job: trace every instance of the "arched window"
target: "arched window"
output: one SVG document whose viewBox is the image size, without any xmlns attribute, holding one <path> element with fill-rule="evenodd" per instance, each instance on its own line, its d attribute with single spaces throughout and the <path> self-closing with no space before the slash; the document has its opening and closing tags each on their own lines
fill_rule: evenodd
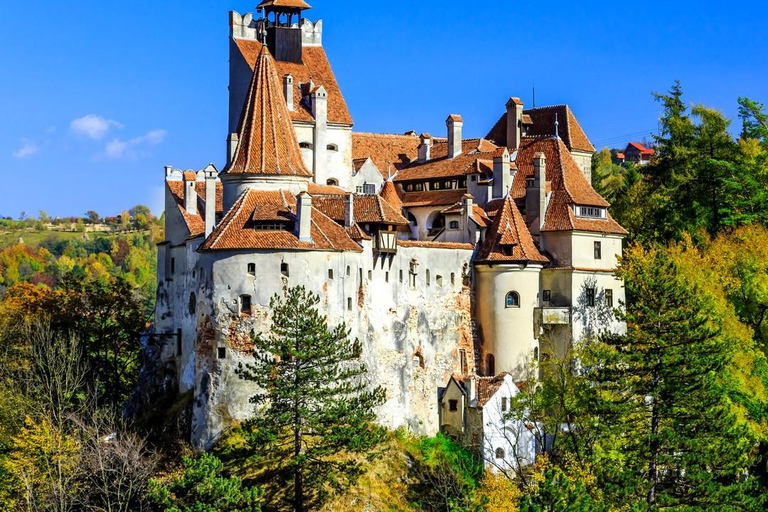
<svg viewBox="0 0 768 512">
<path fill-rule="evenodd" d="M 517 292 L 511 291 L 506 296 L 506 308 L 520 308 L 520 297 Z"/>
<path fill-rule="evenodd" d="M 497 459 L 504 459 L 505 457 L 505 453 L 503 449 L 504 448 L 497 448 L 495 451 L 495 455 Z"/>
<path fill-rule="evenodd" d="M 332 179 L 328 179 L 326 183 L 330 186 L 338 186 L 339 184 L 338 180 L 336 179 L 330 178 Z"/>
<path fill-rule="evenodd" d="M 489 376 L 495 376 L 495 358 L 493 354 L 488 354 L 486 358 L 486 375 Z"/>
<path fill-rule="evenodd" d="M 308 142 L 301 142 L 299 145 L 301 149 L 309 149 L 311 150 L 313 148 L 312 143 Z"/>
<path fill-rule="evenodd" d="M 327 146 L 327 150 L 330 151 L 338 151 L 338 146 L 335 144 L 328 144 Z"/>
</svg>

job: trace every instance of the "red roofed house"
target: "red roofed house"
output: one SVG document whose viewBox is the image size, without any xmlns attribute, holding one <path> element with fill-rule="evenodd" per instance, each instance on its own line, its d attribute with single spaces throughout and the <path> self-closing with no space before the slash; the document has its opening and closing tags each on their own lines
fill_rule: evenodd
<svg viewBox="0 0 768 512">
<path fill-rule="evenodd" d="M 303 285 L 320 296 L 331 325 L 344 321 L 361 343 L 373 384 L 386 386 L 389 398 L 377 413 L 381 424 L 431 435 L 442 428 L 436 392 L 452 377 L 492 379 L 506 371 L 514 380 L 529 374 L 538 361 L 564 354 L 575 343 L 604 329 L 620 331 L 624 328 L 612 313 L 623 299 L 623 286 L 613 275 L 626 231 L 611 218 L 608 203 L 590 186 L 588 162 L 594 149 L 568 106 L 526 109 L 518 98 L 509 99 L 503 115 L 485 138 L 465 138 L 461 115 L 448 115 L 445 135 L 353 133 L 353 121 L 322 45 L 322 23 L 303 18 L 309 5 L 302 0 L 266 0 L 260 4 L 262 18 L 230 12 L 230 111 L 227 161 L 220 173 L 212 164 L 198 172 L 165 168 L 166 238 L 159 246 L 158 284 L 155 329 L 163 341 L 162 363 L 175 374 L 181 392 L 193 391 L 191 440 L 199 447 L 209 447 L 222 431 L 253 413 L 248 398 L 257 392 L 235 374 L 239 364 L 252 359 L 251 332 L 270 329 L 270 299 L 290 286 Z"/>
<path fill-rule="evenodd" d="M 647 147 L 640 143 L 630 142 L 624 152 L 625 161 L 634 163 L 638 165 L 644 165 L 649 163 L 655 152 L 655 150 Z"/>
</svg>

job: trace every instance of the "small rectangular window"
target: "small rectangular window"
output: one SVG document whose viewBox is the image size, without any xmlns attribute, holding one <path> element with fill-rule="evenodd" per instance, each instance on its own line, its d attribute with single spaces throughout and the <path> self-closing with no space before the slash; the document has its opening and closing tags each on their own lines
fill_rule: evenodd
<svg viewBox="0 0 768 512">
<path fill-rule="evenodd" d="M 368 279 L 369 281 L 372 280 L 372 270 L 368 270 L 367 276 L 368 274 Z"/>
<path fill-rule="evenodd" d="M 289 277 L 289 265 L 286 263 L 282 263 L 281 266 L 281 274 L 286 277 Z"/>
<path fill-rule="evenodd" d="M 506 397 L 502 397 L 501 400 L 501 408 L 502 412 L 507 412 L 508 410 L 508 398 Z"/>
<path fill-rule="evenodd" d="M 351 276 L 351 268 L 352 267 L 348 266 L 346 268 L 346 276 L 349 277 Z"/>
<path fill-rule="evenodd" d="M 595 288 L 587 288 L 586 291 L 586 302 L 588 307 L 594 307 L 595 305 L 595 298 L 596 292 Z"/>
<path fill-rule="evenodd" d="M 611 289 L 606 289 L 605 292 L 605 301 L 607 306 L 609 307 L 613 307 L 613 290 Z"/>
<path fill-rule="evenodd" d="M 544 302 L 548 302 L 551 301 L 551 290 L 544 290 L 542 299 Z"/>
<path fill-rule="evenodd" d="M 450 399 L 452 400 L 449 400 L 449 411 L 454 412 L 458 411 L 458 400 L 454 399 Z"/>
<path fill-rule="evenodd" d="M 247 266 L 247 273 L 252 276 L 255 276 L 256 274 L 256 267 L 255 263 L 249 263 Z"/>
<path fill-rule="evenodd" d="M 442 282 L 442 276 L 438 275 L 436 277 L 436 284 L 441 287 L 443 283 Z"/>
<path fill-rule="evenodd" d="M 369 195 L 375 195 L 376 193 L 376 185 L 374 184 L 369 184 L 365 183 L 363 187 L 364 194 Z"/>
<path fill-rule="evenodd" d="M 225 359 L 226 357 L 226 348 L 224 347 L 218 347 L 218 359 Z"/>
<path fill-rule="evenodd" d="M 333 281 L 334 277 L 333 269 L 329 269 L 328 272 L 328 279 Z"/>
<path fill-rule="evenodd" d="M 359 282 L 362 283 L 363 279 L 363 270 L 361 267 L 359 270 Z"/>
<path fill-rule="evenodd" d="M 244 315 L 251 315 L 251 295 L 242 295 L 240 298 L 240 313 Z"/>
<path fill-rule="evenodd" d="M 352 299 L 350 296 L 347 300 L 347 309 L 348 311 L 352 311 Z"/>
<path fill-rule="evenodd" d="M 431 282 L 430 275 L 430 271 L 428 270 L 427 269 L 425 273 L 426 281 L 426 285 L 429 286 L 430 286 L 430 280 Z"/>
<path fill-rule="evenodd" d="M 402 268 L 399 272 L 399 282 L 402 283 L 403 281 L 403 272 Z"/>
<path fill-rule="evenodd" d="M 359 194 L 363 194 L 363 186 L 357 186 L 356 189 L 356 193 Z"/>
<path fill-rule="evenodd" d="M 389 283 L 389 272 L 387 272 L 389 271 L 385 272 L 385 282 L 388 283 Z"/>
<path fill-rule="evenodd" d="M 451 278 L 451 284 L 454 285 L 455 285 L 455 273 L 451 273 L 450 280 Z"/>
<path fill-rule="evenodd" d="M 602 252 L 601 247 L 601 242 L 597 241 L 595 242 L 594 243 L 594 258 L 598 260 L 601 259 Z"/>
<path fill-rule="evenodd" d="M 465 376 L 468 372 L 467 363 L 466 351 L 464 349 L 460 349 L 460 360 L 461 374 Z"/>
</svg>

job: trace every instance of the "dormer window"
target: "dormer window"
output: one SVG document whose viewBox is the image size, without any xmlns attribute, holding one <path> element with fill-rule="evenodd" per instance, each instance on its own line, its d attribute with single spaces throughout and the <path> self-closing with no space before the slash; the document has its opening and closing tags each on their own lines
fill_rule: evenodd
<svg viewBox="0 0 768 512">
<path fill-rule="evenodd" d="M 591 218 L 602 219 L 606 218 L 606 209 L 598 207 L 576 206 L 576 212 L 579 217 L 586 217 Z"/>
<path fill-rule="evenodd" d="M 338 180 L 336 179 L 331 178 L 326 181 L 326 184 L 330 186 L 338 186 L 339 184 Z"/>
<path fill-rule="evenodd" d="M 309 149 L 309 150 L 313 149 L 313 147 L 312 143 L 308 142 L 300 142 L 299 146 L 300 146 L 301 149 Z"/>
<path fill-rule="evenodd" d="M 337 152 L 338 150 L 338 146 L 335 144 L 328 144 L 327 146 L 327 150 Z"/>
</svg>

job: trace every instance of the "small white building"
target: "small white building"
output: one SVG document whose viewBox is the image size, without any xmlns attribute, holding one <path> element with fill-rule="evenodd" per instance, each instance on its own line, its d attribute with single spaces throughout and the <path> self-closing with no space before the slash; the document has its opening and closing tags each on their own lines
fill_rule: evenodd
<svg viewBox="0 0 768 512">
<path fill-rule="evenodd" d="M 511 379 L 520 379 L 528 362 L 565 354 L 574 343 L 603 329 L 624 330 L 612 313 L 624 298 L 623 286 L 614 274 L 625 230 L 611 218 L 607 202 L 590 186 L 588 162 L 594 149 L 567 105 L 526 110 L 519 99 L 510 99 L 502 116 L 485 138 L 465 138 L 461 116 L 447 116 L 445 137 L 353 132 L 353 121 L 322 45 L 322 22 L 311 22 L 302 16 L 309 7 L 303 0 L 266 0 L 259 5 L 265 17 L 230 13 L 230 117 L 226 166 L 219 172 L 212 164 L 198 172 L 165 168 L 166 240 L 159 245 L 155 329 L 167 343 L 162 352 L 164 367 L 175 374 L 180 391 L 193 393 L 191 438 L 198 447 L 209 447 L 224 430 L 253 414 L 248 398 L 257 391 L 236 375 L 238 365 L 252 360 L 251 332 L 268 332 L 271 320 L 270 298 L 298 284 L 319 295 L 331 326 L 344 321 L 361 343 L 372 383 L 387 388 L 387 400 L 377 413 L 382 425 L 404 427 L 421 434 L 435 434 L 443 426 L 436 392 L 452 377 L 500 384 L 491 395 L 465 410 L 482 412 L 482 423 L 494 417 L 488 404 L 515 392 Z"/>
</svg>

